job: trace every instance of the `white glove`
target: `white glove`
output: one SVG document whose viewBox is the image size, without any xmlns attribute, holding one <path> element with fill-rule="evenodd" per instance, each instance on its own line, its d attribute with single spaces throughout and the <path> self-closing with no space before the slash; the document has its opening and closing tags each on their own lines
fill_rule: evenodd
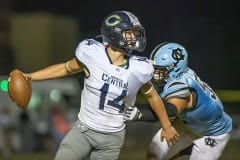
<svg viewBox="0 0 240 160">
<path fill-rule="evenodd" d="M 140 119 L 142 116 L 142 114 L 136 106 L 126 106 L 126 108 L 124 112 L 124 120 L 127 121 L 136 120 L 140 120 Z"/>
</svg>

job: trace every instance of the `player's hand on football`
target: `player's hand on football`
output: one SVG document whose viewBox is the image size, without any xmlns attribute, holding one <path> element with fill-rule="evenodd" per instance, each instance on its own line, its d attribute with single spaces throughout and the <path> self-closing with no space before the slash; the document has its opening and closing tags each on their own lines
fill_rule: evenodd
<svg viewBox="0 0 240 160">
<path fill-rule="evenodd" d="M 165 129 L 162 129 L 161 135 L 160 139 L 161 137 L 161 141 L 164 141 L 162 140 L 166 139 L 166 141 L 169 147 L 173 145 L 178 141 L 179 135 L 178 133 L 173 126 L 171 126 Z"/>
<path fill-rule="evenodd" d="M 31 79 L 31 74 L 22 72 L 21 70 L 17 69 L 15 69 L 15 71 L 20 72 L 24 77 L 27 81 L 31 82 L 32 78 Z"/>
<path fill-rule="evenodd" d="M 130 106 L 126 105 L 125 107 L 124 116 L 125 117 L 123 117 L 125 121 L 138 120 L 142 117 L 142 113 L 140 112 L 136 106 Z"/>
<path fill-rule="evenodd" d="M 31 82 L 32 79 L 31 74 L 25 73 L 22 72 L 23 75 L 27 81 Z"/>
</svg>

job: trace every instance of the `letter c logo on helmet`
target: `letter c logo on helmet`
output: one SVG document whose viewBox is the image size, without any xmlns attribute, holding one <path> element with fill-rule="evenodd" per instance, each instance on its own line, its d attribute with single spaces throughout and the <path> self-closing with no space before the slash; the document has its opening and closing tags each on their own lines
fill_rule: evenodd
<svg viewBox="0 0 240 160">
<path fill-rule="evenodd" d="M 178 48 L 176 49 L 172 49 L 172 57 L 176 62 L 175 61 L 174 66 L 176 66 L 179 62 L 180 60 L 184 60 L 185 55 L 182 53 L 182 49 Z"/>
<path fill-rule="evenodd" d="M 118 25 L 121 21 L 121 17 L 120 17 L 117 15 L 112 15 L 108 17 L 105 21 L 106 25 L 109 26 L 114 26 Z"/>
</svg>

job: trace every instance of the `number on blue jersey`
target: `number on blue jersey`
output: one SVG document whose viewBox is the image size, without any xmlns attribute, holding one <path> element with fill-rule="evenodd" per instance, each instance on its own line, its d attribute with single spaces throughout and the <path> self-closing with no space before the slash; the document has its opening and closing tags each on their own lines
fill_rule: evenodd
<svg viewBox="0 0 240 160">
<path fill-rule="evenodd" d="M 194 77 L 197 82 L 198 82 L 201 87 L 205 92 L 209 92 L 211 97 L 211 98 L 216 99 L 216 94 L 210 86 L 206 83 L 202 81 L 201 80 L 194 72 Z"/>
</svg>

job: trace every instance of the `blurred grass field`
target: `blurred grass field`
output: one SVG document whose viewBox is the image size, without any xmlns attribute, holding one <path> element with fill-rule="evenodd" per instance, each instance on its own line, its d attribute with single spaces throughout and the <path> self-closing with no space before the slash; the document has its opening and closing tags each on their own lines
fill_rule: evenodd
<svg viewBox="0 0 240 160">
<path fill-rule="evenodd" d="M 145 160 L 146 150 L 147 145 L 143 145 L 145 144 L 141 142 L 138 143 L 140 144 L 134 147 L 135 148 L 130 148 L 126 145 L 124 146 L 120 155 L 120 159 L 118 160 Z M 240 150 L 240 140 L 230 140 L 230 141 L 226 147 L 220 160 L 239 160 L 239 156 L 238 154 Z M 13 155 L 11 159 L 7 159 L 10 160 L 52 160 L 54 159 L 54 155 L 47 153 L 17 153 Z M 0 156 L 0 160 L 6 160 L 1 156 Z M 183 159 L 187 159 L 185 158 L 180 158 Z"/>
<path fill-rule="evenodd" d="M 157 123 L 139 122 L 133 123 L 129 122 L 127 125 L 127 132 L 125 142 L 121 152 L 119 160 L 145 160 L 146 158 L 146 154 L 148 146 L 153 136 L 159 128 L 159 124 Z M 11 158 L 12 159 L 3 159 L 2 155 L 0 155 L 0 160 L 53 160 L 54 158 L 54 154 L 50 153 L 42 152 L 44 153 L 14 153 Z M 218 160 L 238 160 L 240 159 L 238 154 L 240 151 L 240 140 L 239 138 L 237 139 L 230 139 L 230 140 L 225 149 L 223 153 L 221 158 Z M 188 157 L 183 157 L 178 159 L 179 160 L 186 160 L 187 158 Z"/>
</svg>

